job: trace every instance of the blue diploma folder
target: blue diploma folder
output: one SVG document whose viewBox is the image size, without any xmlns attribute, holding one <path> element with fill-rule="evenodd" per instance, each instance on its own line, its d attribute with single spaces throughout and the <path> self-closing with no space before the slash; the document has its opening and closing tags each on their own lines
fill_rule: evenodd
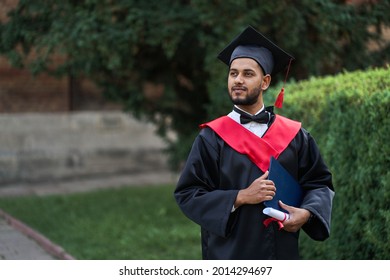
<svg viewBox="0 0 390 280">
<path fill-rule="evenodd" d="M 276 188 L 276 193 L 273 199 L 269 201 L 265 201 L 264 203 L 266 207 L 270 207 L 287 213 L 288 212 L 280 207 L 278 201 L 281 200 L 285 204 L 295 207 L 299 207 L 302 201 L 303 195 L 302 189 L 298 183 L 282 165 L 273 157 L 271 157 L 271 160 L 268 179 L 274 181 Z"/>
</svg>

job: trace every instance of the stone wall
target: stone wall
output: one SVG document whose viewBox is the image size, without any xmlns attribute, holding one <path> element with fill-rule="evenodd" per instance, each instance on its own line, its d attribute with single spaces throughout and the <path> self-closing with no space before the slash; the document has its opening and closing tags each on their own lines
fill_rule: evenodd
<svg viewBox="0 0 390 280">
<path fill-rule="evenodd" d="M 163 151 L 165 147 L 164 142 L 154 134 L 154 125 L 137 121 L 126 114 L 121 112 L 80 112 L 76 113 L 35 113 L 13 114 L 0 114 L 0 187 L 9 184 L 24 182 L 37 182 L 73 179 L 83 177 L 96 177 L 118 174 L 127 174 L 145 172 L 167 170 L 166 157 Z"/>
</svg>

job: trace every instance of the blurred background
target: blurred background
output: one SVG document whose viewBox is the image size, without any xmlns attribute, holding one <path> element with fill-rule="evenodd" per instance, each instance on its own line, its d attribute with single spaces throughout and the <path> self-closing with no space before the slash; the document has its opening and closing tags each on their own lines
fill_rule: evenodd
<svg viewBox="0 0 390 280">
<path fill-rule="evenodd" d="M 149 177 L 142 184 L 168 184 L 163 195 L 171 195 L 176 179 L 197 133 L 199 124 L 225 114 L 232 109 L 226 90 L 227 67 L 215 58 L 226 44 L 250 24 L 295 57 L 287 80 L 285 106 L 279 113 L 302 121 L 318 142 L 326 160 L 334 173 L 336 191 L 333 234 L 329 241 L 319 244 L 302 237 L 304 258 L 335 259 L 388 259 L 390 250 L 390 174 L 386 167 L 390 162 L 388 140 L 390 36 L 390 1 L 361 0 L 267 1 L 219 1 L 189 0 L 179 1 L 159 0 L 141 1 L 121 0 L 41 1 L 1 0 L 0 6 L 0 190 L 43 184 L 56 188 L 56 182 L 124 177 L 123 186 L 142 173 Z M 271 106 L 285 78 L 284 73 L 273 78 L 272 87 L 267 91 L 266 102 Z M 169 216 L 177 209 L 162 205 L 159 211 L 150 213 L 152 217 L 156 215 Z M 107 253 L 96 256 L 77 252 L 79 258 L 118 258 Z M 185 244 L 185 235 L 178 230 L 169 237 Z M 190 256 L 181 253 L 177 258 L 200 258 L 197 252 Z M 34 218 L 24 217 L 22 206 L 16 213 L 33 223 Z M 191 240 L 198 238 L 190 225 Z M 49 235 L 52 228 L 41 228 Z M 149 174 L 160 174 L 157 180 Z M 61 244 L 68 242 L 56 236 Z M 176 256 L 167 254 L 168 259 Z M 157 254 L 153 258 L 163 258 Z"/>
</svg>

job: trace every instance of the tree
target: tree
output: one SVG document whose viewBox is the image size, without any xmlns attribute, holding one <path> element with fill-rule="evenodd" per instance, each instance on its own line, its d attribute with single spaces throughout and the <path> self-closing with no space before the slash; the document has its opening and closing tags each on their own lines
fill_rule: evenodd
<svg viewBox="0 0 390 280">
<path fill-rule="evenodd" d="M 312 75 L 322 75 L 335 73 L 344 69 L 351 70 L 383 65 L 383 61 L 389 61 L 389 45 L 380 41 L 382 26 L 389 26 L 390 1 L 369 1 L 361 6 L 345 5 L 344 1 L 316 0 L 294 1 L 290 0 L 272 1 L 252 1 L 160 0 L 139 1 L 131 0 L 114 1 L 110 0 L 74 0 L 64 1 L 46 0 L 40 1 L 20 0 L 16 8 L 10 12 L 8 21 L 0 25 L 0 53 L 6 55 L 15 66 L 28 67 L 35 73 L 46 72 L 55 75 L 66 75 L 89 78 L 102 88 L 106 97 L 123 104 L 125 110 L 130 111 L 139 117 L 144 117 L 156 123 L 160 133 L 169 143 L 172 165 L 176 167 L 187 154 L 198 124 L 225 113 L 230 107 L 225 84 L 227 72 L 226 66 L 216 60 L 216 56 L 229 41 L 248 25 L 252 25 L 294 55 L 296 59 L 289 76 L 297 80 L 306 78 Z M 370 39 L 382 45 L 378 50 L 369 52 L 366 46 Z M 53 54 L 64 55 L 64 63 L 54 65 L 51 60 Z M 170 139 L 167 133 L 170 129 L 177 133 L 177 138 Z M 27 59 L 33 51 L 35 55 L 33 59 Z"/>
</svg>

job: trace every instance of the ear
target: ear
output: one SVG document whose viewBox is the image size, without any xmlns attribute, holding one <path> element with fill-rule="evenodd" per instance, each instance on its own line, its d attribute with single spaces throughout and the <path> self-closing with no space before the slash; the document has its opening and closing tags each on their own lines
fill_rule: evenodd
<svg viewBox="0 0 390 280">
<path fill-rule="evenodd" d="M 261 88 L 264 92 L 267 88 L 268 89 L 269 86 L 271 82 L 271 76 L 268 74 L 264 76 L 263 79 L 261 86 Z"/>
</svg>

